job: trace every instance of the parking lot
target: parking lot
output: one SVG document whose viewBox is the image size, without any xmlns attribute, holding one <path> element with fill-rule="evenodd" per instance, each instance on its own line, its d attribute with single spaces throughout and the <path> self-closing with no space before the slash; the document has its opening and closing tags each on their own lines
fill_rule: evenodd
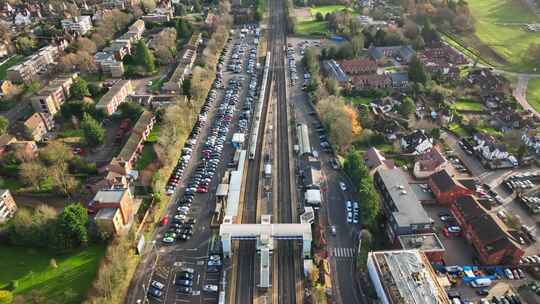
<svg viewBox="0 0 540 304">
<path fill-rule="evenodd" d="M 212 88 L 199 114 L 198 119 L 182 151 L 182 155 L 165 189 L 171 197 L 168 216 L 162 219 L 162 227 L 156 236 L 155 247 L 159 257 L 149 282 L 148 295 L 152 302 L 179 303 L 184 302 L 217 303 L 222 283 L 222 271 L 228 267 L 222 263 L 220 245 L 210 228 L 209 222 L 215 208 L 215 190 L 226 169 L 228 162 L 233 159 L 234 149 L 231 144 L 231 140 L 233 132 L 245 132 L 249 123 L 250 105 L 256 93 L 258 79 L 255 70 L 256 47 L 255 42 L 257 28 L 253 26 L 242 31 L 238 30 L 228 42 L 226 49 L 220 56 L 218 71 Z M 232 64 L 233 70 L 227 69 Z"/>
</svg>

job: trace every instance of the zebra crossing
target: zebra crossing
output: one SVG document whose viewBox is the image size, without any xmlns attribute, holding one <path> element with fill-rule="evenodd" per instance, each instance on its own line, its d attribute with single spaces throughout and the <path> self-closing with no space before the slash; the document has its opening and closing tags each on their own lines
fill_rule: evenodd
<svg viewBox="0 0 540 304">
<path fill-rule="evenodd" d="M 346 257 L 344 258 L 354 257 L 355 255 L 355 249 L 353 248 L 348 248 L 338 247 L 336 248 L 330 248 L 330 256 L 337 257 Z"/>
</svg>

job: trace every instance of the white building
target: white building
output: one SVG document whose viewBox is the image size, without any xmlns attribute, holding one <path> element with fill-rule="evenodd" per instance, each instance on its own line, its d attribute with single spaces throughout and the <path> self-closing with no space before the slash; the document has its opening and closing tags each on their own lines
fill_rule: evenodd
<svg viewBox="0 0 540 304">
<path fill-rule="evenodd" d="M 381 303 L 385 304 L 412 303 L 435 304 L 447 304 L 451 303 L 446 292 L 440 284 L 438 279 L 430 263 L 424 254 L 417 250 L 397 250 L 393 251 L 370 252 L 368 255 L 367 265 L 368 273 Z"/>
<path fill-rule="evenodd" d="M 91 17 L 89 16 L 77 16 L 79 17 L 75 17 L 67 19 L 63 19 L 61 22 L 62 26 L 65 31 L 74 32 L 79 33 L 77 34 L 83 35 L 87 33 L 91 28 L 92 30 L 92 24 Z"/>
<path fill-rule="evenodd" d="M 0 189 L 0 223 L 3 223 L 12 217 L 15 213 L 17 209 L 17 206 L 9 190 L 5 189 Z"/>
</svg>

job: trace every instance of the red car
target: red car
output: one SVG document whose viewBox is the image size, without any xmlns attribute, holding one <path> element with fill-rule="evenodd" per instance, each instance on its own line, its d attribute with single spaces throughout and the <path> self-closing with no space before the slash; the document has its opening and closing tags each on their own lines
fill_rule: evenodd
<svg viewBox="0 0 540 304">
<path fill-rule="evenodd" d="M 200 193 L 206 193 L 208 192 L 208 188 L 206 187 L 199 187 L 198 189 L 197 187 L 197 192 Z"/>
<path fill-rule="evenodd" d="M 445 227 L 443 231 L 443 235 L 446 237 L 460 237 L 462 235 L 462 231 L 454 231 L 448 227 Z"/>
<path fill-rule="evenodd" d="M 169 216 L 164 216 L 162 220 L 161 221 L 161 226 L 165 226 L 168 225 L 169 220 L 168 217 Z"/>
</svg>

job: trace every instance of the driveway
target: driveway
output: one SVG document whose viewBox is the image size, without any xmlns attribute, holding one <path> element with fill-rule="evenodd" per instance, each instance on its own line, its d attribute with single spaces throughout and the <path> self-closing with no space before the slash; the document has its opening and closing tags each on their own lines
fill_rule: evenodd
<svg viewBox="0 0 540 304">
<path fill-rule="evenodd" d="M 527 100 L 527 88 L 529 79 L 529 75 L 525 74 L 520 74 L 518 77 L 518 82 L 515 87 L 513 91 L 513 95 L 520 104 L 525 110 L 528 110 L 535 114 L 536 116 L 540 116 L 540 114 L 531 106 Z"/>
</svg>

